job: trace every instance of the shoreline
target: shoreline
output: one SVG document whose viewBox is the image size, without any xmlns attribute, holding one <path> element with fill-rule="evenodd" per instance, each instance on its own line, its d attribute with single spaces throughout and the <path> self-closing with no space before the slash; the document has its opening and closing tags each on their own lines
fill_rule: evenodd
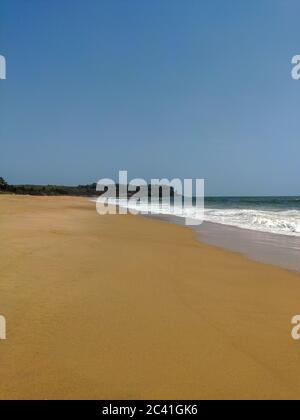
<svg viewBox="0 0 300 420">
<path fill-rule="evenodd" d="M 197 239 L 201 242 L 243 255 L 253 261 L 271 265 L 292 271 L 300 272 L 300 237 L 273 233 L 264 232 L 228 225 L 206 221 L 202 224 L 198 226 L 184 226 L 184 219 L 176 216 L 162 215 L 149 215 L 150 218 L 163 220 L 168 223 L 180 225 L 193 230 Z"/>
<path fill-rule="evenodd" d="M 0 255 L 0 313 L 6 317 L 8 340 L 0 342 L 0 399 L 300 399 L 300 343 L 291 338 L 291 318 L 300 312 L 300 274 L 251 261 L 241 255 L 196 241 L 193 231 L 180 226 L 129 215 L 97 216 L 94 203 L 78 198 L 0 196 L 0 240 L 3 245 Z"/>
<path fill-rule="evenodd" d="M 201 242 L 243 255 L 253 261 L 271 265 L 291 271 L 300 272 L 300 261 L 299 257 L 300 247 L 300 236 L 275 232 L 252 229 L 223 223 L 214 222 L 206 220 L 200 225 L 189 226 L 185 225 L 185 217 L 170 214 L 158 213 L 147 214 L 140 211 L 137 215 L 143 217 L 183 226 L 192 229 L 196 234 L 196 238 Z M 116 207 L 121 206 L 116 203 Z M 90 201 L 97 201 L 95 199 Z"/>
</svg>

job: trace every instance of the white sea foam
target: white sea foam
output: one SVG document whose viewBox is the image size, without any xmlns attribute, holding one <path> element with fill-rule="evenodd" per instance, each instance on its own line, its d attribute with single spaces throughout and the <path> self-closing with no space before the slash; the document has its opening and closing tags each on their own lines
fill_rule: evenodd
<svg viewBox="0 0 300 420">
<path fill-rule="evenodd" d="M 169 201 L 162 202 L 162 203 L 157 200 L 152 200 L 150 204 L 146 199 L 138 202 L 134 200 L 120 199 L 109 198 L 109 204 L 118 206 L 124 208 L 128 209 L 134 212 L 146 214 L 154 214 L 171 215 L 179 217 L 200 219 L 202 214 L 200 210 L 195 207 L 183 207 L 174 205 L 170 205 Z M 106 201 L 106 199 L 102 200 L 100 197 L 99 201 Z"/>
<path fill-rule="evenodd" d="M 251 209 L 205 208 L 204 215 L 204 221 L 246 229 L 277 234 L 293 236 L 300 236 L 300 210 L 289 210 L 279 211 Z M 146 201 L 137 203 L 123 199 L 116 199 L 109 202 L 112 204 L 135 211 L 136 212 L 169 215 L 199 220 L 203 219 L 202 211 L 196 207 L 184 207 L 172 206 L 168 203 L 164 203 L 152 202 L 150 206 Z"/>
<path fill-rule="evenodd" d="M 208 221 L 236 227 L 264 232 L 294 236 L 300 236 L 300 211 L 298 210 L 275 211 L 251 209 L 205 209 L 205 220 Z"/>
</svg>

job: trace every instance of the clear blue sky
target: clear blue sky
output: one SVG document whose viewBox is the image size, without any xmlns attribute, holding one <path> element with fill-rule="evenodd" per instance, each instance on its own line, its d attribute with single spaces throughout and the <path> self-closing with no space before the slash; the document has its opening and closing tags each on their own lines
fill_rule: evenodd
<svg viewBox="0 0 300 420">
<path fill-rule="evenodd" d="M 68 184 L 89 183 L 104 177 L 116 177 L 119 169 L 127 169 L 130 177 L 190 177 L 205 178 L 208 195 L 229 195 L 300 194 L 300 82 L 291 78 L 291 57 L 300 52 L 299 20 L 300 0 L 50 0 L 0 0 L 0 54 L 6 55 L 8 80 L 0 82 L 0 174 L 11 183 Z"/>
</svg>

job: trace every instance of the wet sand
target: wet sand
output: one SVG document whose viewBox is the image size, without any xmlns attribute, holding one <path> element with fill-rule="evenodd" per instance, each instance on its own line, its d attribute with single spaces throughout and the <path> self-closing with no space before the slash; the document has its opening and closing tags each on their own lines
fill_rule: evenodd
<svg viewBox="0 0 300 420">
<path fill-rule="evenodd" d="M 300 343 L 291 339 L 291 318 L 300 312 L 300 274 L 251 261 L 240 255 L 198 242 L 193 231 L 184 227 L 136 216 L 97 216 L 94 204 L 82 198 L 30 197 L 0 196 L 0 313 L 7 319 L 7 341 L 0 341 L 0 399 L 246 399 L 300 399 Z"/>
<path fill-rule="evenodd" d="M 196 228 L 199 235 L 200 240 L 206 243 L 241 253 L 253 260 L 278 266 L 286 269 L 300 272 L 300 237 L 295 237 L 286 235 L 262 232 L 207 222 Z"/>
<path fill-rule="evenodd" d="M 206 221 L 198 226 L 196 225 L 192 227 L 195 231 L 200 241 L 212 245 L 228 250 L 240 253 L 251 259 L 256 261 L 273 265 L 290 270 L 300 272 L 300 237 L 287 235 L 270 233 L 236 227 L 228 225 L 214 223 Z M 167 222 L 181 225 L 185 224 L 185 219 L 180 217 L 161 215 L 146 216 L 156 219 L 163 220 Z"/>
</svg>

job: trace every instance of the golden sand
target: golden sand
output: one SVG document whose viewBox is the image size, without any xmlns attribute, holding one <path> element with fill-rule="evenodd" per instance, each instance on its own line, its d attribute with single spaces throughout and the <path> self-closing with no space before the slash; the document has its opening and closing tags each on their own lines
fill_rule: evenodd
<svg viewBox="0 0 300 420">
<path fill-rule="evenodd" d="M 189 229 L 135 216 L 97 216 L 94 203 L 82 198 L 65 198 L 0 196 L 0 313 L 7 319 L 7 341 L 0 341 L 0 399 L 115 399 L 300 398 L 300 343 L 291 339 L 291 318 L 300 312 L 300 275 L 251 261 L 239 255 L 198 243 Z"/>
</svg>

